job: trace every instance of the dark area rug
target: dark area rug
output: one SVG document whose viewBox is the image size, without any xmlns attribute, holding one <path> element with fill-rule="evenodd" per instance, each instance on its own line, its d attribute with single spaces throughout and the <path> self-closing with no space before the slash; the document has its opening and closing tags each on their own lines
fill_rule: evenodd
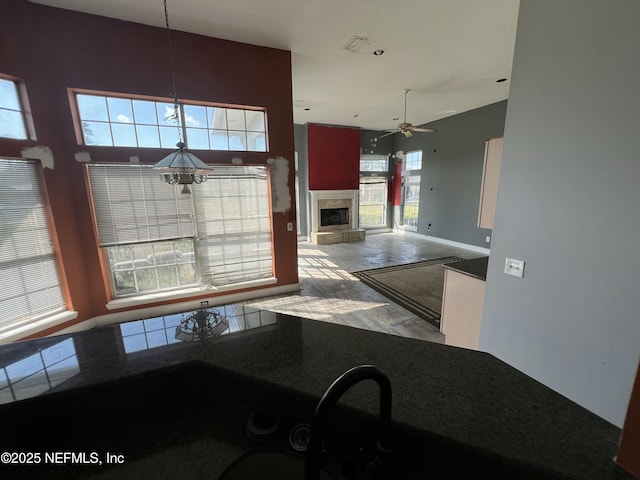
<svg viewBox="0 0 640 480">
<path fill-rule="evenodd" d="M 444 280 L 444 269 L 443 264 L 463 260 L 459 257 L 446 257 L 437 259 L 360 271 L 351 273 L 364 283 L 398 304 L 422 318 L 437 328 L 440 327 L 441 308 Z"/>
</svg>

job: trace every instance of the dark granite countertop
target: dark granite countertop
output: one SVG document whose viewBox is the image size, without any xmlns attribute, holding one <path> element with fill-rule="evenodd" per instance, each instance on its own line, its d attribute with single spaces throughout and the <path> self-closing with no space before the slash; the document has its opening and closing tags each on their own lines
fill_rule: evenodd
<svg viewBox="0 0 640 480">
<path fill-rule="evenodd" d="M 449 263 L 443 265 L 445 268 L 477 278 L 486 282 L 486 278 L 489 256 L 476 258 Z"/>
<path fill-rule="evenodd" d="M 621 430 L 489 354 L 322 322 L 231 305 L 217 308 L 229 318 L 232 331 L 214 339 L 190 343 L 176 340 L 174 333 L 181 314 L 98 328 L 85 332 L 23 342 L 0 347 L 0 412 L 0 421 L 24 413 L 24 405 L 36 399 L 40 408 L 60 390 L 67 393 L 101 384 L 106 381 L 151 374 L 161 369 L 197 362 L 261 384 L 318 399 L 334 379 L 351 367 L 362 364 L 375 364 L 386 372 L 393 387 L 393 424 L 473 451 L 551 472 L 555 478 L 594 479 L 632 478 L 613 463 Z M 377 395 L 367 388 L 350 391 L 343 400 L 348 407 L 371 413 L 377 412 Z M 31 424 L 31 434 L 43 439 L 48 433 Z"/>
</svg>

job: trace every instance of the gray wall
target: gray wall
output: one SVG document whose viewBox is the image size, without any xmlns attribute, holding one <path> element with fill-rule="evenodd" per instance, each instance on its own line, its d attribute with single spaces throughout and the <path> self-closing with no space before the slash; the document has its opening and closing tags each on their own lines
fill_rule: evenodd
<svg viewBox="0 0 640 480">
<path fill-rule="evenodd" d="M 398 151 L 423 150 L 423 164 L 418 233 L 462 243 L 488 248 L 490 244 L 485 241 L 485 236 L 491 236 L 491 230 L 477 228 L 477 220 L 483 164 L 485 139 L 503 135 L 507 100 L 443 119 L 424 125 L 437 128 L 438 132 L 434 134 L 422 133 L 408 139 L 400 134 L 379 138 L 384 132 L 361 130 L 361 153 L 392 154 L 391 171 L 393 175 L 393 156 Z M 300 180 L 305 182 L 298 196 L 305 201 L 308 195 L 306 125 L 294 125 L 295 149 L 298 153 Z M 301 233 L 308 236 L 306 226 L 307 210 L 301 205 Z M 393 209 L 389 208 L 389 227 L 393 226 L 390 219 Z"/>
<path fill-rule="evenodd" d="M 308 217 L 308 209 L 307 205 L 308 199 L 308 181 L 307 140 L 307 130 L 306 125 L 294 124 L 294 149 L 298 156 L 298 164 L 297 171 L 299 182 L 299 188 L 296 192 L 298 203 L 297 203 L 299 222 L 297 227 L 300 235 L 305 236 L 309 236 Z"/>
<path fill-rule="evenodd" d="M 383 138 L 378 138 L 385 133 L 384 132 L 369 130 L 361 130 L 361 153 L 368 154 L 376 154 L 387 155 L 385 154 L 393 155 L 395 152 L 394 148 L 395 136 L 391 135 Z"/>
<path fill-rule="evenodd" d="M 640 188 L 640 136 L 638 132 L 640 109 L 640 27 L 640 2 L 633 0 L 606 2 L 599 0 L 521 0 L 521 4 L 505 133 L 505 144 L 479 348 L 491 353 L 617 425 L 623 422 L 640 350 Z M 507 255 L 527 261 L 523 279 L 508 276 L 502 273 Z"/>
<path fill-rule="evenodd" d="M 418 222 L 418 233 L 481 247 L 489 247 L 485 240 L 486 236 L 491 235 L 491 230 L 477 228 L 477 221 L 483 165 L 485 140 L 489 138 L 503 135 L 507 101 L 503 101 L 467 112 L 442 119 L 425 125 L 439 129 L 435 134 L 417 133 L 409 140 L 400 134 L 394 135 L 394 151 L 401 150 L 405 152 L 421 149 L 423 153 L 423 165 L 421 183 L 420 208 Z"/>
</svg>

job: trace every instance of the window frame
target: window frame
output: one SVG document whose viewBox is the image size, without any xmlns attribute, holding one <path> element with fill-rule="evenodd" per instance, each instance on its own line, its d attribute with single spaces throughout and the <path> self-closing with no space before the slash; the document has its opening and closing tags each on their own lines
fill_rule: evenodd
<svg viewBox="0 0 640 480">
<path fill-rule="evenodd" d="M 25 83 L 21 78 L 1 73 L 0 74 L 0 79 L 12 82 L 15 86 L 18 99 L 23 126 L 26 135 L 25 138 L 4 137 L 0 136 L 2 140 L 18 141 L 35 140 L 37 139 L 33 117 Z"/>
<path fill-rule="evenodd" d="M 378 179 L 380 183 L 385 183 L 385 195 L 382 202 L 384 223 L 378 224 L 366 224 L 362 222 L 362 218 L 366 218 L 366 215 L 362 215 L 359 211 L 359 228 L 370 229 L 389 228 L 389 223 L 388 204 L 390 169 L 390 159 L 389 155 L 373 154 L 361 154 L 360 159 L 359 203 L 359 210 L 362 205 L 361 193 L 362 183 L 376 183 L 371 181 L 367 182 L 362 180 L 369 179 Z M 386 170 L 381 170 L 367 169 L 363 170 L 363 163 L 368 162 L 382 161 L 384 159 L 386 163 Z"/>
<path fill-rule="evenodd" d="M 85 142 L 82 124 L 83 120 L 81 117 L 77 95 L 86 95 L 134 101 L 134 100 L 161 103 L 174 104 L 175 100 L 173 98 L 111 92 L 74 88 L 68 88 L 68 95 L 70 107 L 76 139 L 76 143 L 80 146 L 92 148 L 106 148 L 163 149 L 174 148 L 174 144 L 169 147 L 163 146 L 159 136 L 159 146 L 148 147 L 139 145 L 136 134 L 136 146 L 118 145 L 93 145 Z M 242 131 L 245 135 L 245 142 L 248 147 L 248 133 L 264 133 L 264 150 L 235 150 L 230 147 L 229 133 L 237 131 L 227 128 L 221 131 L 226 131 L 228 149 L 221 149 L 211 148 L 211 142 L 209 149 L 194 148 L 189 145 L 187 128 L 195 128 L 186 126 L 186 122 L 182 120 L 180 132 L 187 149 L 216 152 L 268 153 L 270 147 L 269 142 L 268 113 L 266 107 L 194 100 L 178 99 L 181 119 L 185 118 L 184 107 L 189 106 L 206 107 L 257 112 L 262 112 L 264 120 L 264 132 L 249 130 L 245 127 Z M 111 126 L 112 122 L 108 120 L 101 122 Z M 215 130 L 208 127 L 198 129 L 210 131 Z M 153 125 L 160 127 L 168 125 L 158 123 Z M 171 125 L 171 128 L 177 129 L 178 125 Z M 125 124 L 132 125 L 139 125 L 135 122 Z M 152 124 L 140 123 L 144 126 Z M 113 134 L 110 132 L 113 144 Z"/>
<path fill-rule="evenodd" d="M 40 161 L 35 159 L 26 159 L 0 155 L 0 159 L 30 164 L 34 166 L 34 179 L 38 184 L 39 199 L 42 204 L 42 209 L 45 219 L 55 267 L 63 305 L 59 308 L 37 314 L 32 314 L 0 325 L 0 337 L 11 336 L 13 331 L 21 331 L 29 328 L 35 324 L 45 322 L 49 319 L 63 319 L 67 317 L 75 318 L 76 313 L 73 309 L 69 288 L 62 259 L 60 244 L 56 230 L 43 171 Z"/>
<path fill-rule="evenodd" d="M 265 285 L 277 282 L 275 271 L 273 216 L 271 205 L 270 168 L 266 165 L 221 165 L 210 175 L 215 176 L 217 170 L 233 168 L 254 168 L 263 169 L 265 176 L 264 180 L 266 192 L 268 199 L 266 203 L 268 209 L 270 276 L 253 279 L 243 280 L 238 282 L 212 286 L 204 282 L 201 263 L 198 253 L 198 239 L 205 236 L 204 232 L 198 233 L 197 229 L 191 234 L 181 238 L 193 240 L 195 261 L 194 265 L 196 282 L 195 284 L 148 291 L 118 294 L 114 284 L 114 271 L 111 267 L 108 250 L 109 245 L 100 245 L 97 217 L 90 175 L 90 168 L 101 167 L 137 167 L 152 170 L 152 165 L 134 165 L 118 163 L 106 164 L 85 164 L 85 176 L 96 241 L 96 247 L 100 256 L 105 287 L 109 298 L 107 308 L 122 308 L 126 306 L 143 305 L 167 298 L 179 298 L 192 297 L 208 292 L 216 292 L 239 289 L 254 285 Z M 140 245 L 169 240 L 157 240 L 128 242 L 121 245 Z M 163 188 L 173 188 L 180 192 L 180 186 L 162 184 L 158 179 L 158 184 Z M 198 222 L 195 218 L 198 209 L 193 201 L 194 226 Z M 199 188 L 215 180 L 210 179 L 206 183 L 194 187 Z M 197 196 L 199 192 L 193 191 L 191 198 Z"/>
<path fill-rule="evenodd" d="M 423 154 L 422 149 L 406 152 L 403 161 L 401 177 L 402 179 L 400 223 L 400 227 L 407 230 L 414 231 L 418 230 L 420 207 L 421 186 L 422 180 Z M 408 186 L 418 186 L 418 196 L 416 221 L 415 225 L 405 223 L 406 194 Z M 420 153 L 420 169 L 410 168 L 406 160 L 409 155 L 419 153 Z M 415 179 L 417 176 L 417 181 L 409 179 Z"/>
</svg>

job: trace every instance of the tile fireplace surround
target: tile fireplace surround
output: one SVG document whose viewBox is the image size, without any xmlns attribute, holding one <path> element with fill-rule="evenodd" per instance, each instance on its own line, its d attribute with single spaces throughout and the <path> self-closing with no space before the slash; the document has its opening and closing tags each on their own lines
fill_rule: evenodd
<svg viewBox="0 0 640 480">
<path fill-rule="evenodd" d="M 361 241 L 365 239 L 365 231 L 358 228 L 358 200 L 359 190 L 313 190 L 309 191 L 310 197 L 310 212 L 311 222 L 310 241 L 314 244 L 331 244 L 355 241 Z M 345 207 L 349 210 L 347 215 L 348 223 L 344 224 L 323 225 L 321 219 L 321 210 L 326 209 L 344 209 Z"/>
</svg>

